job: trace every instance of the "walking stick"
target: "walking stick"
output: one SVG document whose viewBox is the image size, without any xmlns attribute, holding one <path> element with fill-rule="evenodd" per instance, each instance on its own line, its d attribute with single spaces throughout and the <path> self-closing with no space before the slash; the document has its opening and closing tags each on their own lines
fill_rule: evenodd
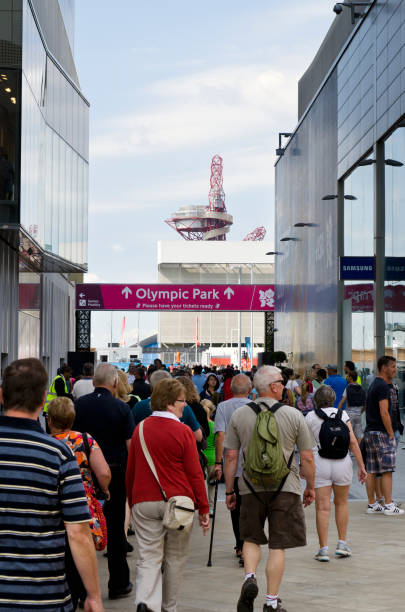
<svg viewBox="0 0 405 612">
<path fill-rule="evenodd" d="M 210 541 L 209 556 L 208 560 L 207 567 L 211 567 L 212 565 L 212 554 L 213 540 L 215 523 L 216 511 L 218 488 L 219 481 L 217 479 L 215 482 L 214 507 L 213 510 L 213 513 L 211 531 L 210 537 Z"/>
</svg>

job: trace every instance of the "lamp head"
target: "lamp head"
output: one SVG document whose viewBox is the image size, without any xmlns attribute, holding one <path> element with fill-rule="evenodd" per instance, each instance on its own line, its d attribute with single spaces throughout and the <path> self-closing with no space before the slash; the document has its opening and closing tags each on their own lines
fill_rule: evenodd
<svg viewBox="0 0 405 612">
<path fill-rule="evenodd" d="M 402 167 L 404 164 L 401 162 L 397 160 L 391 159 L 386 159 L 385 162 L 386 165 L 396 167 Z"/>
<path fill-rule="evenodd" d="M 342 5 L 339 3 L 338 3 L 333 7 L 333 11 L 338 15 L 342 13 L 343 9 Z"/>
</svg>

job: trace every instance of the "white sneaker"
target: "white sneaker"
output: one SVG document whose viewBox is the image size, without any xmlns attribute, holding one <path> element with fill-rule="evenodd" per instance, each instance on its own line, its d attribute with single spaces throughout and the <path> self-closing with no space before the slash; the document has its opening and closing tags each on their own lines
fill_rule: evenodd
<svg viewBox="0 0 405 612">
<path fill-rule="evenodd" d="M 368 504 L 366 511 L 366 513 L 371 514 L 375 513 L 376 514 L 382 514 L 384 511 L 384 507 L 378 503 L 373 503 L 375 504 Z"/>
<path fill-rule="evenodd" d="M 314 557 L 315 560 L 322 562 L 329 562 L 329 558 L 328 551 L 326 550 L 320 549 L 316 555 Z"/>
<path fill-rule="evenodd" d="M 383 511 L 384 515 L 391 516 L 398 516 L 404 514 L 404 510 L 399 508 L 398 507 L 394 505 L 394 506 L 390 508 L 386 506 L 384 506 L 384 510 Z"/>
<path fill-rule="evenodd" d="M 351 549 L 347 546 L 349 545 L 338 542 L 336 548 L 335 555 L 342 558 L 351 556 Z"/>
</svg>

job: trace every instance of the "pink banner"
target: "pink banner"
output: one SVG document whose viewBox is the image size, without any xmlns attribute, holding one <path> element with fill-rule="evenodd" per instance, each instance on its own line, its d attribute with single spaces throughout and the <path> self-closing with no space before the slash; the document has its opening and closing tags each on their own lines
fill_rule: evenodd
<svg viewBox="0 0 405 612">
<path fill-rule="evenodd" d="M 364 283 L 362 284 L 345 285 L 344 290 L 344 300 L 352 299 L 352 312 L 373 312 L 374 304 L 374 283 Z M 386 311 L 395 312 L 405 312 L 405 284 L 398 284 L 396 285 L 386 285 L 384 288 L 384 305 Z"/>
<path fill-rule="evenodd" d="M 97 284 L 76 284 L 76 310 L 108 310 L 183 311 L 274 311 L 275 294 L 273 285 L 171 285 L 157 284 L 153 285 Z"/>
</svg>

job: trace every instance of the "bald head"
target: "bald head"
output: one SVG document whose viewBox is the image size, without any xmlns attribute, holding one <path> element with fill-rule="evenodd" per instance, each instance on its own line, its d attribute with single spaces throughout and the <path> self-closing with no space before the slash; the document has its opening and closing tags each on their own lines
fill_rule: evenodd
<svg viewBox="0 0 405 612">
<path fill-rule="evenodd" d="M 166 379 L 170 379 L 172 378 L 170 374 L 170 373 L 165 370 L 157 370 L 152 373 L 152 374 L 150 378 L 150 385 L 152 389 L 162 380 Z"/>
<path fill-rule="evenodd" d="M 231 390 L 235 398 L 236 397 L 248 397 L 249 394 L 252 388 L 252 384 L 250 379 L 247 375 L 243 374 L 238 374 L 232 378 L 231 386 Z"/>
</svg>

